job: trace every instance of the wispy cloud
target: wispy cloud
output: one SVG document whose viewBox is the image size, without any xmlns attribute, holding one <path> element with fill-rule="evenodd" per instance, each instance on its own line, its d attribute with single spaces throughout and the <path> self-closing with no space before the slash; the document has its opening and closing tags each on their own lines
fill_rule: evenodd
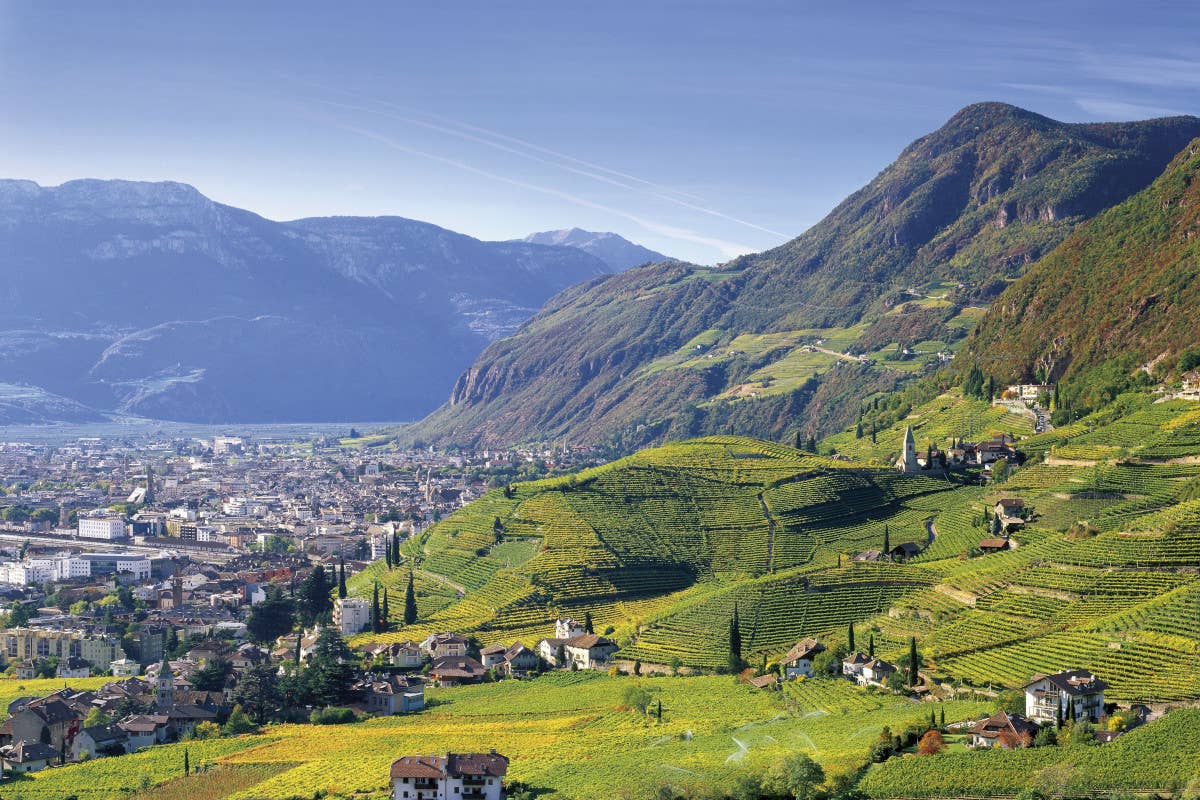
<svg viewBox="0 0 1200 800">
<path fill-rule="evenodd" d="M 365 102 L 405 112 L 400 114 L 383 108 L 319 99 L 315 99 L 318 104 L 377 115 L 465 140 L 629 191 L 649 196 L 687 209 L 784 239 L 791 238 L 786 234 L 700 204 L 701 198 L 619 171 L 562 153 L 535 143 L 459 120 L 426 112 L 414 111 L 383 100 L 366 100 Z"/>
<path fill-rule="evenodd" d="M 691 229 L 665 224 L 619 208 L 599 203 L 571 193 L 508 176 L 475 166 L 467 162 L 414 148 L 384 133 L 330 118 L 328 122 L 339 129 L 372 140 L 393 150 L 523 189 L 540 193 L 583 207 L 604 212 L 625 219 L 659 235 L 713 248 L 729 259 L 755 250 L 751 246 L 703 235 Z"/>
<path fill-rule="evenodd" d="M 1085 111 L 1098 117 L 1113 120 L 1128 120 L 1177 115 L 1184 113 L 1177 110 L 1156 106 L 1147 105 L 1110 98 L 1094 97 L 1081 97 L 1075 99 L 1076 104 Z"/>
<path fill-rule="evenodd" d="M 1173 56 L 1151 56 L 1085 52 L 1082 57 L 1083 66 L 1090 73 L 1099 78 L 1132 85 L 1170 89 L 1184 89 L 1200 87 L 1200 58 Z"/>
</svg>

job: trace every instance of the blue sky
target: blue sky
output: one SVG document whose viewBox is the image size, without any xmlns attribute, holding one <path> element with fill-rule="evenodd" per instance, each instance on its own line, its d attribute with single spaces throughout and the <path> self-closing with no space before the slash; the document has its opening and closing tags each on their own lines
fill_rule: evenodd
<svg viewBox="0 0 1200 800">
<path fill-rule="evenodd" d="M 279 219 L 331 214 L 399 214 L 493 240 L 569 225 L 616 232 L 669 254 L 708 264 L 778 244 L 801 232 L 889 163 L 903 146 L 972 101 L 1003 100 L 1067 121 L 1112 120 L 1200 112 L 1200 3 L 971 3 L 642 2 L 308 3 L 0 2 L 0 176 L 28 178 L 48 185 L 79 177 L 185 180 L 215 199 Z"/>
</svg>

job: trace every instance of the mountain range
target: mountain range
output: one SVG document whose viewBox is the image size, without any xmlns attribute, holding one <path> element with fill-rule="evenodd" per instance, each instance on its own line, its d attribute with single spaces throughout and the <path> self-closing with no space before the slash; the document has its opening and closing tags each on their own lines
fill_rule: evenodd
<svg viewBox="0 0 1200 800">
<path fill-rule="evenodd" d="M 1200 118 L 1178 117 L 1126 123 L 1068 124 L 998 102 L 967 106 L 936 131 L 911 143 L 893 163 L 809 230 L 778 248 L 709 268 L 675 262 L 655 264 L 597 278 L 561 292 L 513 336 L 493 342 L 457 382 L 448 402 L 409 433 L 429 441 L 500 444 L 522 441 L 555 441 L 630 450 L 665 439 L 733 432 L 779 439 L 826 434 L 852 421 L 865 397 L 892 388 L 913 374 L 913 344 L 928 344 L 922 359 L 942 358 L 959 347 L 983 311 L 1015 281 L 1089 219 L 1146 188 L 1200 131 Z"/>
<path fill-rule="evenodd" d="M 612 272 L 618 272 L 635 266 L 668 260 L 667 256 L 631 242 L 614 233 L 608 232 L 597 233 L 573 228 L 531 234 L 520 241 L 533 244 L 574 247 L 595 256 L 606 263 Z"/>
<path fill-rule="evenodd" d="M 6 279 L 0 292 L 7 312 L 0 328 L 0 381 L 25 387 L 20 413 L 4 414 L 0 421 L 45 421 L 80 414 L 77 404 L 95 410 L 195 422 L 367 420 L 419 419 L 447 395 L 455 379 L 488 342 L 512 333 L 555 292 L 612 271 L 607 261 L 574 246 L 520 242 L 484 242 L 431 224 L 395 217 L 334 217 L 278 222 L 214 201 L 185 184 L 79 180 L 52 187 L 11 180 L 0 182 L 0 261 Z"/>
</svg>

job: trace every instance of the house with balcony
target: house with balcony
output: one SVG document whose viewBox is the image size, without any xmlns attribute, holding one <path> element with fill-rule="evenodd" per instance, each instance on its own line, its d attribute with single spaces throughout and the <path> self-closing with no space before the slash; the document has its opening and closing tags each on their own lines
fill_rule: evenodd
<svg viewBox="0 0 1200 800">
<path fill-rule="evenodd" d="M 1075 669 L 1060 672 L 1052 675 L 1035 675 L 1031 682 L 1024 687 L 1026 702 L 1026 718 L 1034 721 L 1055 723 L 1061 720 L 1083 720 L 1098 722 L 1105 718 L 1105 704 L 1104 693 L 1108 685 L 1087 670 Z"/>
<path fill-rule="evenodd" d="M 488 753 L 449 753 L 444 756 L 404 756 L 392 762 L 390 773 L 393 800 L 483 800 L 501 800 L 504 796 L 503 779 L 507 773 L 509 759 L 493 750 Z"/>
</svg>

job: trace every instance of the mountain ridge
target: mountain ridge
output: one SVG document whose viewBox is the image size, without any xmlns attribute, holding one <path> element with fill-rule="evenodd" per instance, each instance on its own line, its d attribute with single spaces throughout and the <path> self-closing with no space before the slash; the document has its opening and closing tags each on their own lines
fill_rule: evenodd
<svg viewBox="0 0 1200 800">
<path fill-rule="evenodd" d="M 674 260 L 660 253 L 633 242 L 615 233 L 586 231 L 577 227 L 533 233 L 519 240 L 528 243 L 575 247 L 596 256 L 609 265 L 613 272 L 618 272 L 631 267 L 649 263 Z"/>
<path fill-rule="evenodd" d="M 965 107 L 940 128 L 908 145 L 895 161 L 806 232 L 782 246 L 711 268 L 676 263 L 647 265 L 573 287 L 554 298 L 512 337 L 493 343 L 459 379 L 448 403 L 411 429 L 410 436 L 431 441 L 501 445 L 522 441 L 558 441 L 587 446 L 614 446 L 620 453 L 666 439 L 728 432 L 733 421 L 749 425 L 737 432 L 777 439 L 823 434 L 846 424 L 862 398 L 905 377 L 884 362 L 870 374 L 857 358 L 916 338 L 943 342 L 962 334 L 952 313 L 988 301 L 1093 213 L 1117 203 L 1150 183 L 1186 142 L 1200 133 L 1200 118 L 1178 117 L 1127 123 L 1063 123 L 1004 104 L 984 103 Z M 844 350 L 786 383 L 749 380 L 773 367 L 803 360 L 825 337 L 861 323 L 870 327 L 849 337 Z M 773 336 L 781 342 L 751 354 L 742 344 L 766 343 Z M 932 297 L 940 285 L 943 299 L 908 303 L 912 295 Z M 825 388 L 832 375 L 841 386 L 835 392 Z M 861 372 L 857 388 L 846 372 Z"/>
<path fill-rule="evenodd" d="M 0 333 L 0 381 L 34 385 L 100 410 L 197 422 L 246 422 L 417 418 L 434 407 L 486 342 L 516 330 L 555 291 L 608 272 L 606 263 L 575 248 L 509 243 L 488 243 L 427 223 L 396 217 L 311 218 L 281 223 L 213 200 L 185 183 L 82 179 L 47 188 L 30 181 L 0 180 L 0 260 L 10 277 L 2 293 L 10 312 Z M 120 340 L 126 345 L 102 359 L 106 349 Z M 269 374 L 271 386 L 256 389 Z"/>
</svg>

